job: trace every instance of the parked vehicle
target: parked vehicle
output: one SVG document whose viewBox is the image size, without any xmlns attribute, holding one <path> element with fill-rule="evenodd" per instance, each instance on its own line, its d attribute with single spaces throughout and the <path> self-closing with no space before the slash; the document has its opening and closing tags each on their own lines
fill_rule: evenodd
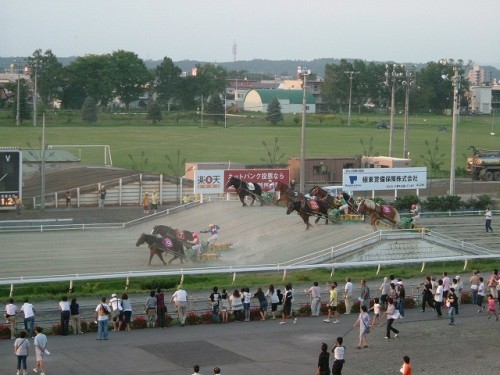
<svg viewBox="0 0 500 375">
<path fill-rule="evenodd" d="M 500 150 L 488 150 L 477 148 L 471 145 L 468 149 L 472 149 L 472 157 L 467 158 L 467 167 L 466 171 L 471 174 L 473 180 L 500 181 Z"/>
</svg>

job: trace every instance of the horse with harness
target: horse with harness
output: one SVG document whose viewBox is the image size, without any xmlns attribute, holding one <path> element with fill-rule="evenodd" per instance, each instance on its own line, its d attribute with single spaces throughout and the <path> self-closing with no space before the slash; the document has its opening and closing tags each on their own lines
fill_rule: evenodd
<svg viewBox="0 0 500 375">
<path fill-rule="evenodd" d="M 329 206 L 326 200 L 321 200 L 307 199 L 303 194 L 299 194 L 299 199 L 295 200 L 289 200 L 287 207 L 287 216 L 295 210 L 302 219 L 306 225 L 306 230 L 310 228 L 309 218 L 312 216 L 316 216 L 315 224 L 322 218 L 326 219 L 325 220 L 325 224 L 328 224 L 329 217 L 328 216 L 328 212 Z"/>
<path fill-rule="evenodd" d="M 142 233 L 136 243 L 137 247 L 145 243 L 147 244 L 150 250 L 150 255 L 148 265 L 151 265 L 151 262 L 154 255 L 158 256 L 164 265 L 168 264 L 164 261 L 163 252 L 171 255 L 174 257 L 167 263 L 169 264 L 176 259 L 180 259 L 181 263 L 184 263 L 186 256 L 184 249 L 183 243 L 175 237 L 165 236 L 164 238 L 160 238 L 156 236 L 144 233 Z"/>
<path fill-rule="evenodd" d="M 251 207 L 256 199 L 260 201 L 261 208 L 263 205 L 263 200 L 261 196 L 262 192 L 262 189 L 260 185 L 256 183 L 246 182 L 234 176 L 232 176 L 228 181 L 225 188 L 234 187 L 236 192 L 240 199 L 244 208 L 247 204 L 245 202 L 245 197 L 247 196 L 252 197 Z"/>
<path fill-rule="evenodd" d="M 365 214 L 370 215 L 372 228 L 375 230 L 378 222 L 382 222 L 394 228 L 400 225 L 400 215 L 396 209 L 389 205 L 380 205 L 373 201 L 369 199 L 363 199 L 359 204 L 357 210 L 361 214 Z"/>
</svg>

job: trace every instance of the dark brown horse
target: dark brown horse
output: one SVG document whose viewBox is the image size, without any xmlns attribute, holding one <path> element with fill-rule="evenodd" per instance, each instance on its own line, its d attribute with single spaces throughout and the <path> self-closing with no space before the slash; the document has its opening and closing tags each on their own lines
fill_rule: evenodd
<svg viewBox="0 0 500 375">
<path fill-rule="evenodd" d="M 159 237 L 143 233 L 139 238 L 136 243 L 137 247 L 145 243 L 147 244 L 150 250 L 150 255 L 148 265 L 151 265 L 151 262 L 154 255 L 158 255 L 163 264 L 166 265 L 166 263 L 163 258 L 163 253 L 168 253 L 174 257 L 168 262 L 170 264 L 174 260 L 179 258 L 182 264 L 183 260 L 187 258 L 184 251 L 184 247 L 181 241 L 174 237 L 169 237 L 159 238 Z"/>
<path fill-rule="evenodd" d="M 315 221 L 316 224 L 321 218 L 325 218 L 325 224 L 328 224 L 328 207 L 326 203 L 322 201 L 306 200 L 307 201 L 295 200 L 297 201 L 289 200 L 287 207 L 287 216 L 295 210 L 302 219 L 306 225 L 306 230 L 308 230 L 310 226 L 309 220 L 310 216 L 316 216 L 317 218 Z"/>
<path fill-rule="evenodd" d="M 242 203 L 243 207 L 248 206 L 245 202 L 245 197 L 248 196 L 252 197 L 251 207 L 254 203 L 255 199 L 259 200 L 262 207 L 263 203 L 263 200 L 261 196 L 262 192 L 261 186 L 256 183 L 250 183 L 254 186 L 252 190 L 250 184 L 236 177 L 232 176 L 226 184 L 226 188 L 234 187 Z"/>
<path fill-rule="evenodd" d="M 375 230 L 377 229 L 377 222 L 381 221 L 391 225 L 393 228 L 398 225 L 400 221 L 400 217 L 398 211 L 390 205 L 380 205 L 369 199 L 363 199 L 357 207 L 357 211 L 361 214 L 365 214 L 370 215 L 372 228 Z"/>
<path fill-rule="evenodd" d="M 187 230 L 183 230 L 175 229 L 169 226 L 163 225 L 157 225 L 153 227 L 153 229 L 150 234 L 156 236 L 160 235 L 161 237 L 170 236 L 174 236 L 178 239 L 182 241 L 193 241 L 194 237 L 193 236 L 193 232 Z"/>
</svg>

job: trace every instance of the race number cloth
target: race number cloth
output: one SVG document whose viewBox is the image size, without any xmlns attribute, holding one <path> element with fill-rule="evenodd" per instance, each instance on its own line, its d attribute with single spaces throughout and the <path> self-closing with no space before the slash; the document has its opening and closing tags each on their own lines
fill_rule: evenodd
<svg viewBox="0 0 500 375">
<path fill-rule="evenodd" d="M 162 243 L 165 248 L 171 248 L 173 247 L 173 243 L 171 239 L 167 237 L 166 237 L 162 239 Z"/>
</svg>

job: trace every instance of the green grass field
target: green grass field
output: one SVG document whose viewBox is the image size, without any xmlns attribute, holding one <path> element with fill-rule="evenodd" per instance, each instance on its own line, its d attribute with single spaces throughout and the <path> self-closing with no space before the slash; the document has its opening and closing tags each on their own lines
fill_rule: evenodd
<svg viewBox="0 0 500 375">
<path fill-rule="evenodd" d="M 280 154 L 285 153 L 284 163 L 288 157 L 300 157 L 300 139 L 301 127 L 300 114 L 285 116 L 284 122 L 274 126 L 263 120 L 264 114 L 253 113 L 243 117 L 227 117 L 227 128 L 223 120 L 216 124 L 206 115 L 202 126 L 199 118 L 195 114 L 167 113 L 159 124 L 153 125 L 145 119 L 145 114 L 115 114 L 109 113 L 99 114 L 98 124 L 85 125 L 75 112 L 52 112 L 46 116 L 46 127 L 45 136 L 46 144 L 85 145 L 93 144 L 110 145 L 114 166 L 132 168 L 130 154 L 139 165 L 142 152 L 149 162 L 140 168 L 144 171 L 170 173 L 166 167 L 165 153 L 173 159 L 179 149 L 181 158 L 189 162 L 216 162 L 226 161 L 257 164 L 264 163 L 261 159 L 267 156 L 262 140 L 272 147 L 276 136 L 279 140 Z M 308 115 L 306 129 L 306 157 L 329 157 L 352 156 L 363 154 L 362 139 L 366 147 L 373 136 L 373 154 L 388 155 L 389 130 L 376 128 L 377 121 L 389 121 L 389 115 L 352 115 L 352 127 L 347 127 L 347 115 L 340 115 L 327 115 L 320 121 L 318 115 Z M 427 152 L 425 140 L 433 147 L 435 139 L 439 139 L 439 154 L 443 154 L 441 171 L 449 170 L 450 161 L 452 117 L 448 116 L 426 115 L 419 114 L 410 117 L 409 134 L 409 152 L 414 166 L 424 166 L 426 162 L 419 156 Z M 499 135 L 489 135 L 494 125 L 492 116 L 460 117 L 457 134 L 457 168 L 465 168 L 466 158 L 470 153 L 466 148 L 471 145 L 487 149 L 500 149 Z M 42 133 L 42 119 L 36 128 L 26 121 L 20 127 L 16 127 L 11 112 L 0 112 L 1 147 L 12 146 L 26 149 L 29 142 L 34 148 L 39 147 Z M 403 115 L 399 114 L 395 118 L 394 157 L 403 157 Z M 103 164 L 103 150 L 81 148 L 82 163 Z M 78 147 L 69 150 L 79 156 Z M 444 126 L 449 131 L 439 131 Z"/>
</svg>

